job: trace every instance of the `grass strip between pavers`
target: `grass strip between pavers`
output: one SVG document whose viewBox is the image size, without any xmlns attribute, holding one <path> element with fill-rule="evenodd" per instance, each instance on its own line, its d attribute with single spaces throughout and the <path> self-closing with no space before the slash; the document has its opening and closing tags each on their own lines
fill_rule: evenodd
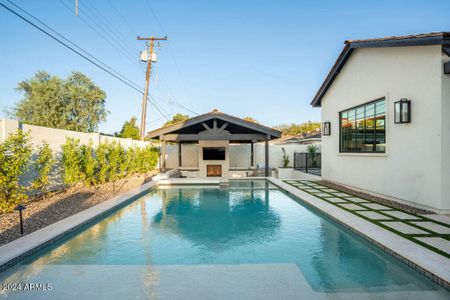
<svg viewBox="0 0 450 300">
<path fill-rule="evenodd" d="M 311 195 L 357 216 L 381 227 L 405 238 L 411 241 L 448 258 L 450 258 L 450 253 L 447 253 L 428 244 L 418 240 L 414 239 L 414 237 L 439 237 L 450 241 L 450 234 L 438 234 L 426 228 L 421 227 L 411 222 L 423 222 L 427 221 L 450 228 L 448 224 L 431 219 L 421 215 L 417 215 L 401 209 L 396 208 L 392 208 L 388 205 L 379 203 L 348 192 L 343 192 L 336 189 L 327 187 L 315 182 L 300 180 L 282 180 L 286 183 Z M 400 211 L 416 217 L 418 219 L 401 219 L 391 215 L 383 213 L 383 210 L 378 210 L 363 206 L 356 202 L 346 199 L 350 197 L 355 197 L 366 200 L 364 204 L 373 203 L 382 205 L 391 208 L 387 211 Z M 429 234 L 406 234 L 396 230 L 381 223 L 382 222 L 400 222 L 419 229 L 428 233 Z M 366 210 L 363 211 L 372 211 L 391 218 L 391 220 L 375 220 L 359 214 L 357 213 L 363 210 L 352 210 L 341 206 L 338 204 L 350 204 L 350 203 L 359 205 Z M 335 203 L 327 200 L 326 197 L 319 197 L 317 192 L 309 192 L 312 190 L 321 190 L 323 189 L 334 190 L 337 192 L 322 192 L 328 194 L 334 198 L 339 198 L 346 201 Z M 337 193 L 342 193 L 349 195 L 344 197 L 334 195 Z M 303 187 L 295 184 L 301 184 L 306 187 Z"/>
</svg>

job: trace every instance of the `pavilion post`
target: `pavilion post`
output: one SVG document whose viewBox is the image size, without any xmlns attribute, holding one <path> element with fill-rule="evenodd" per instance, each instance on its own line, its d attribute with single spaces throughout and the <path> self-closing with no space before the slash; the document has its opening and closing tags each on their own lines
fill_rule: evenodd
<svg viewBox="0 0 450 300">
<path fill-rule="evenodd" d="M 269 136 L 265 141 L 265 177 L 269 177 Z"/>
<path fill-rule="evenodd" d="M 251 158 L 250 156 L 251 163 L 251 167 L 254 167 L 254 143 L 252 140 L 251 145 Z"/>
<path fill-rule="evenodd" d="M 161 172 L 165 172 L 166 166 L 166 143 L 164 139 L 164 135 L 160 136 L 161 146 L 161 155 L 160 160 L 161 164 L 160 166 Z"/>
<path fill-rule="evenodd" d="M 178 145 L 178 166 L 181 167 L 182 167 L 182 154 L 181 150 L 182 152 L 181 142 L 179 142 Z"/>
</svg>

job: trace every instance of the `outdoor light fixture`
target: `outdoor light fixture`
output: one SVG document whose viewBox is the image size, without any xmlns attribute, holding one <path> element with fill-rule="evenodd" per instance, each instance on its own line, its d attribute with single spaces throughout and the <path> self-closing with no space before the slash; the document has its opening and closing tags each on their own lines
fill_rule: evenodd
<svg viewBox="0 0 450 300">
<path fill-rule="evenodd" d="M 394 103 L 394 122 L 397 124 L 406 123 L 410 123 L 411 121 L 411 101 L 405 98 L 403 98 L 398 101 Z"/>
<path fill-rule="evenodd" d="M 330 136 L 331 134 L 331 125 L 329 121 L 327 121 L 322 123 L 322 135 L 326 136 Z"/>
<path fill-rule="evenodd" d="M 15 210 L 19 211 L 20 221 L 20 230 L 22 236 L 24 232 L 23 229 L 23 224 L 22 209 L 23 211 L 26 207 L 24 205 L 18 204 L 15 208 Z"/>
</svg>

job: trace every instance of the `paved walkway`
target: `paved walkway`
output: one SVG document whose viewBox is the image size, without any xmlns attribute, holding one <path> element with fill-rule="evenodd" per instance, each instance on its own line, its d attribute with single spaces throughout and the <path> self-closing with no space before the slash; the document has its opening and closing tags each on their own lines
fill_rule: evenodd
<svg viewBox="0 0 450 300">
<path fill-rule="evenodd" d="M 313 181 L 297 180 L 285 180 L 285 182 L 320 199 L 336 206 L 410 240 L 444 256 L 450 258 L 450 225 L 447 218 L 438 218 L 432 215 L 427 216 L 423 215 L 417 215 L 384 205 L 378 203 L 364 198 L 359 197 L 330 188 Z"/>
</svg>

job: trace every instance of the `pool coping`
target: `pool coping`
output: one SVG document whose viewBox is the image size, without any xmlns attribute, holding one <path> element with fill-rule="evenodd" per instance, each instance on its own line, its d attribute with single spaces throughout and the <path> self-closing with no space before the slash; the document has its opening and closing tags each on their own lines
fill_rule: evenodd
<svg viewBox="0 0 450 300">
<path fill-rule="evenodd" d="M 415 243 L 407 239 L 368 221 L 353 214 L 292 186 L 276 178 L 271 177 L 266 179 L 273 184 L 281 188 L 301 201 L 317 209 L 352 231 L 356 233 L 373 244 L 407 264 L 415 270 L 421 273 L 443 287 L 450 289 L 450 259 Z"/>
<path fill-rule="evenodd" d="M 0 247 L 0 272 L 5 271 L 19 262 L 59 239 L 63 238 L 67 234 L 85 225 L 95 221 L 107 214 L 113 211 L 119 207 L 140 197 L 159 183 L 151 181 L 136 188 L 112 198 L 66 218 L 19 238 Z"/>
</svg>

